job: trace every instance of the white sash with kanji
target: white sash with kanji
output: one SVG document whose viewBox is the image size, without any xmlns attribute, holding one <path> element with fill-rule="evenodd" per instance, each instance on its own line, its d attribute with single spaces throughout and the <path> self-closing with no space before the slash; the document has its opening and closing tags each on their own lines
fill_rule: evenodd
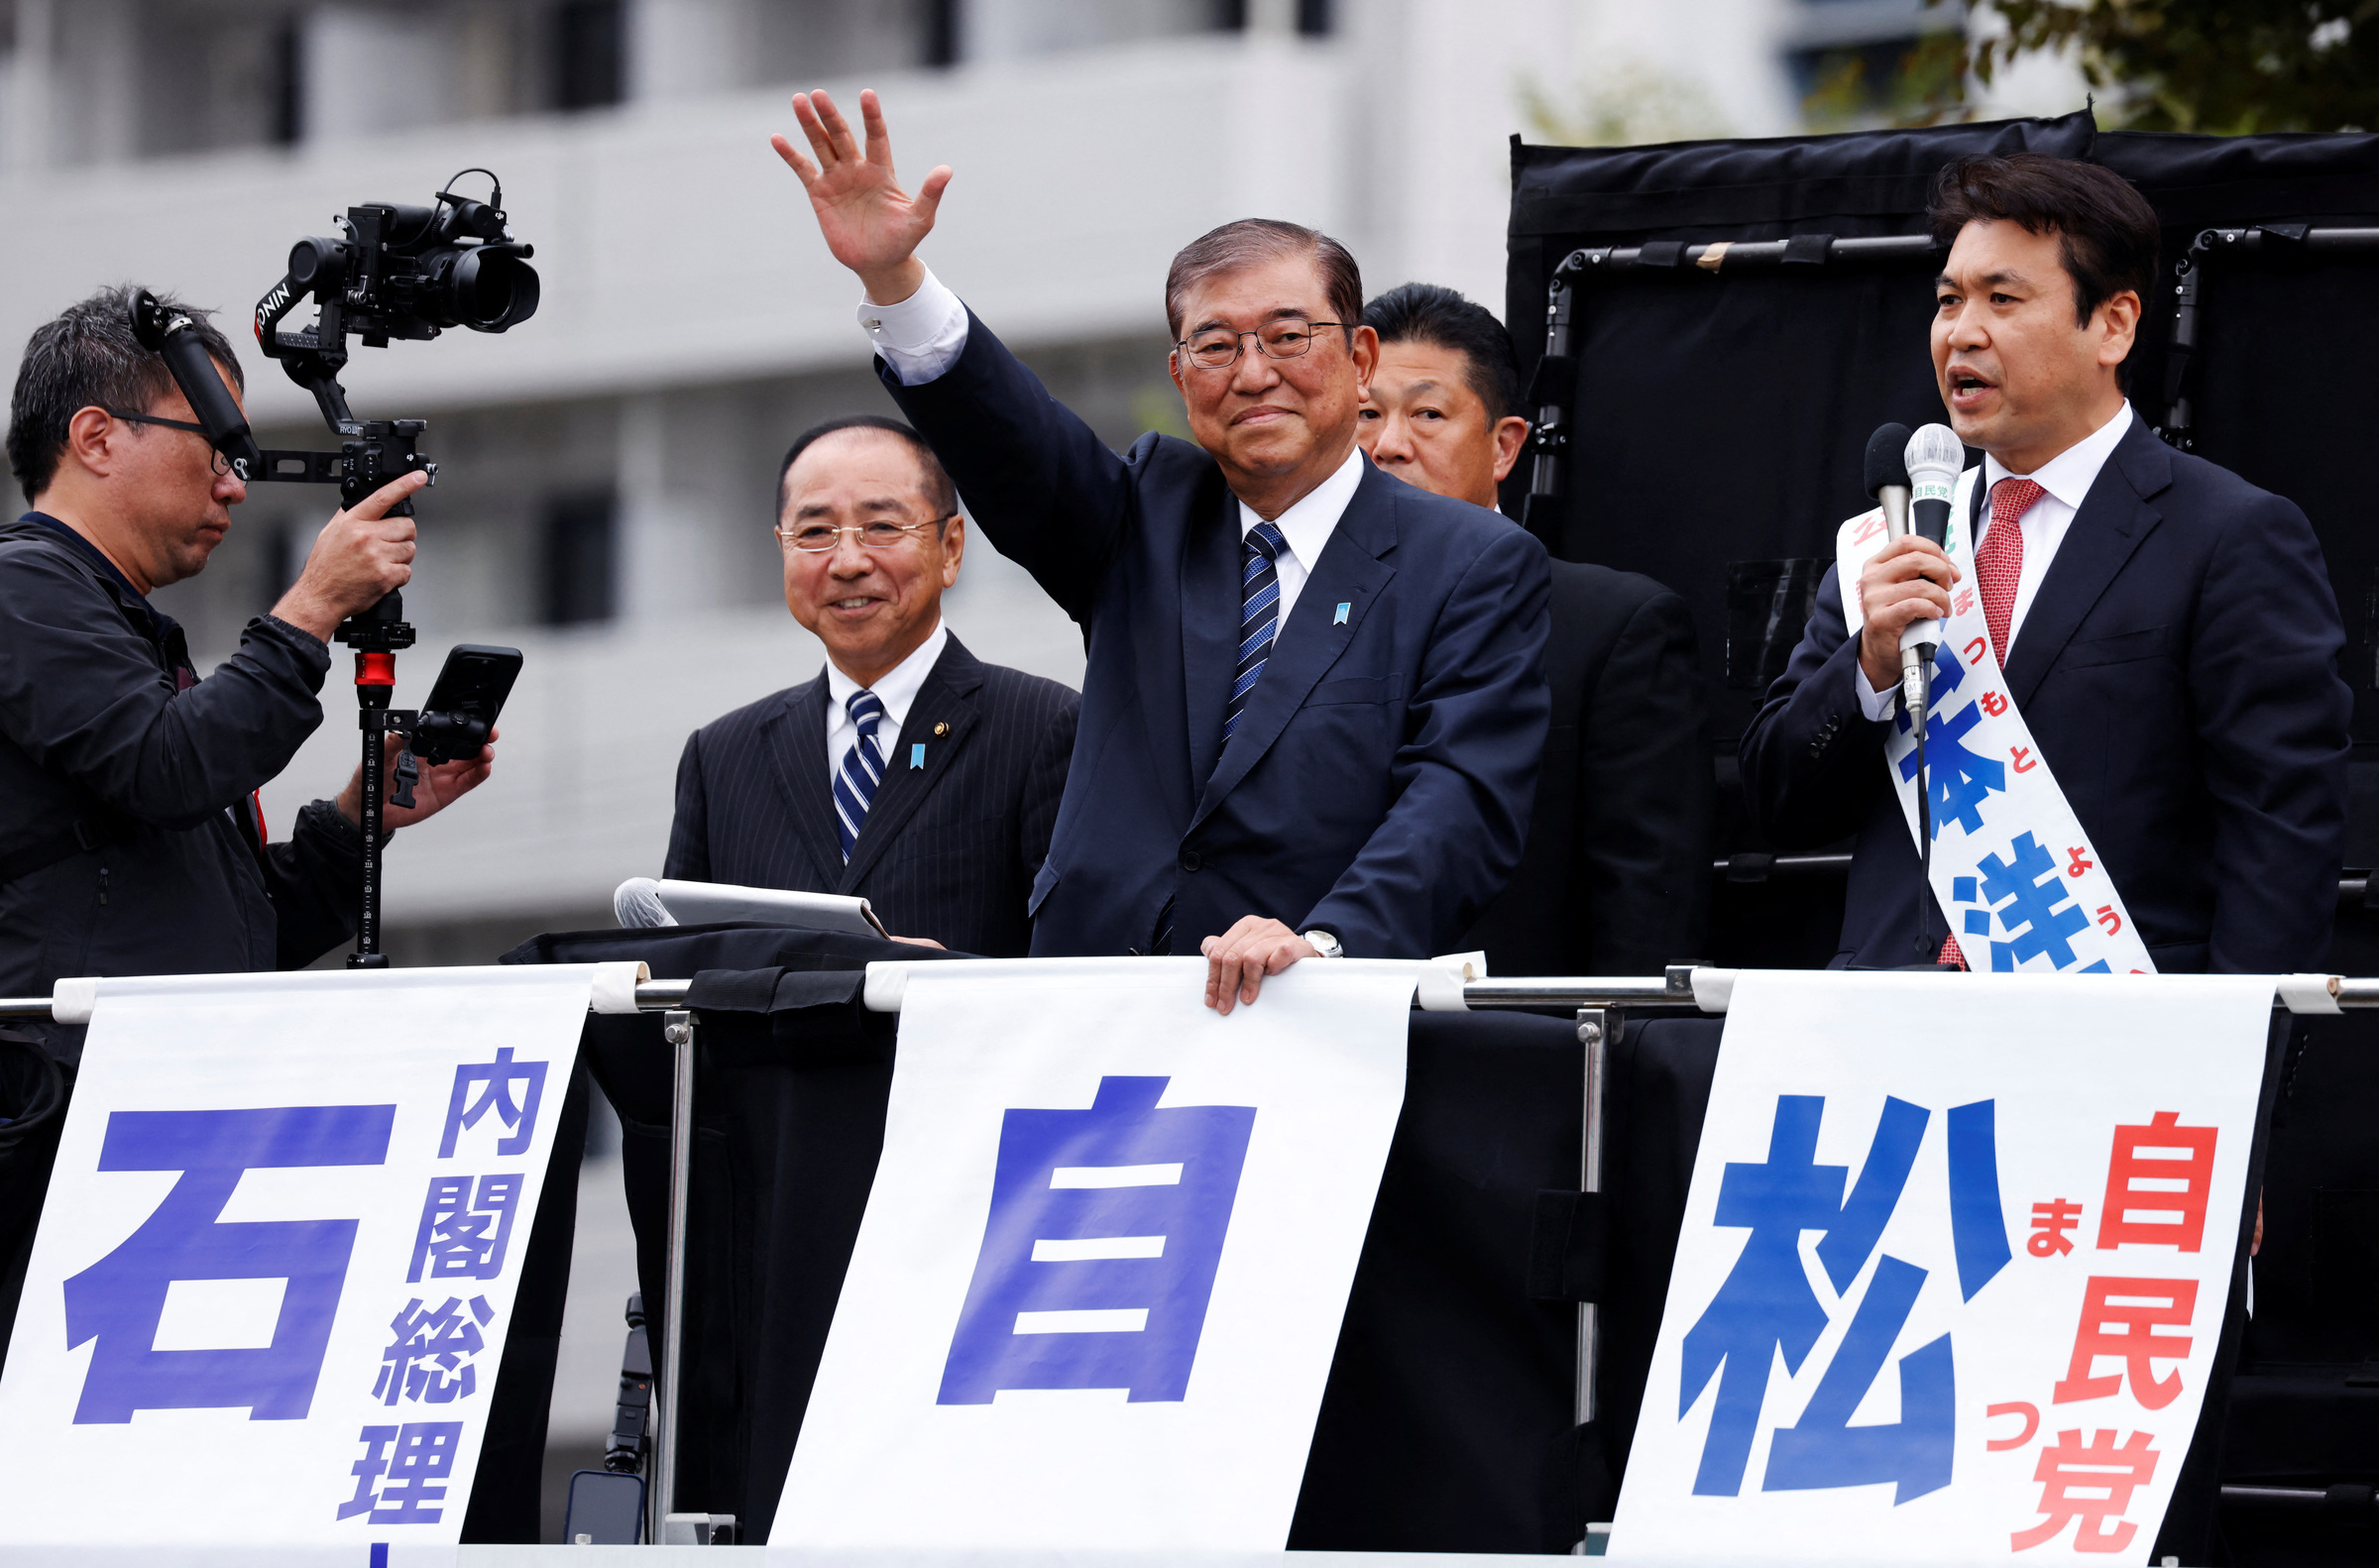
<svg viewBox="0 0 2379 1568">
<path fill-rule="evenodd" d="M 2108 869 L 2089 840 L 2009 692 L 1989 636 L 1980 595 L 1968 520 L 1980 469 L 1969 469 L 1958 482 L 1943 549 L 1961 571 L 1932 676 L 1925 753 L 1934 838 L 1930 884 L 1971 968 L 2004 971 L 2156 972 Z M 1864 624 L 1858 583 L 1863 566 L 1888 542 L 1883 515 L 1875 509 L 1842 523 L 1836 547 L 1846 622 L 1854 639 Z M 1914 840 L 1919 837 L 1917 746 L 1909 719 L 1900 713 L 1885 743 L 1886 764 Z"/>
</svg>

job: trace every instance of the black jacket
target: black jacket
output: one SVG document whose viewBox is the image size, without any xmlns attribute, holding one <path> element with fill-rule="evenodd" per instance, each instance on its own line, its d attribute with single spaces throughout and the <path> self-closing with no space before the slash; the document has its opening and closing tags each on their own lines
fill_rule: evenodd
<svg viewBox="0 0 2379 1568">
<path fill-rule="evenodd" d="M 828 689 L 826 674 L 733 712 L 692 734 L 680 762 L 675 817 L 664 874 L 672 878 L 865 896 L 889 932 L 933 939 L 956 951 L 986 956 L 1024 956 L 1030 945 L 1028 897 L 1048 850 L 1073 749 L 1079 697 L 1059 683 L 978 661 L 952 635 L 902 722 L 899 739 L 847 865 L 843 860 L 825 747 Z M 909 765 L 920 743 L 925 747 L 923 771 Z"/>
<path fill-rule="evenodd" d="M 1592 564 L 1551 561 L 1551 627 L 1544 657 L 1553 709 L 1533 814 L 1520 867 L 1459 947 L 1485 950 L 1494 975 L 1651 975 L 1702 955 L 1711 878 L 1714 780 L 1705 728 L 1705 699 L 1691 616 L 1680 597 L 1648 578 Z"/>
<path fill-rule="evenodd" d="M 325 801 L 307 806 L 285 840 L 262 846 L 247 797 L 282 771 L 323 715 L 316 697 L 330 663 L 324 643 L 269 616 L 250 622 L 239 651 L 202 683 L 190 669 L 181 628 L 142 599 L 89 544 L 52 520 L 34 513 L 0 526 L 0 870 L 48 859 L 0 882 L 0 996 L 46 996 L 59 976 L 247 971 L 299 967 L 350 935 L 361 836 Z M 79 1030 L 53 1032 L 68 1054 L 78 1053 Z"/>
<path fill-rule="evenodd" d="M 2136 419 L 2105 463 L 2069 527 L 2017 634 L 2004 672 L 2007 688 L 2162 972 L 2283 973 L 2318 969 L 2326 961 L 2343 847 L 2351 692 L 2337 674 L 2344 633 L 2319 542 L 2300 508 L 2202 459 L 2173 451 Z M 1911 832 L 1885 777 L 1884 724 L 1865 720 L 1856 688 L 1860 640 L 1849 633 L 1835 569 L 1829 567 L 1803 639 L 1740 743 L 1747 804 L 1772 843 L 1798 849 L 1858 835 L 1836 966 L 1889 967 L 1914 960 L 1922 876 Z M 1936 901 L 1928 900 L 1927 949 L 1950 929 Z"/>
</svg>

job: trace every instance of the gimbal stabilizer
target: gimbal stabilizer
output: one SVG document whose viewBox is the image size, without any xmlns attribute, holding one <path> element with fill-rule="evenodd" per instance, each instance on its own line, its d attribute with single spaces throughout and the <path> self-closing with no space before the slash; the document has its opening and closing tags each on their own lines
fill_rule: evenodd
<svg viewBox="0 0 2379 1568">
<path fill-rule="evenodd" d="M 500 185 L 491 172 L 492 198 L 484 204 L 441 190 L 430 207 L 366 204 L 338 219 L 342 237 L 301 239 L 291 250 L 287 275 L 258 303 L 254 325 L 261 350 L 312 394 L 341 447 L 336 453 L 261 450 L 189 316 L 166 312 L 146 290 L 135 299 L 132 325 L 142 345 L 161 355 L 213 446 L 244 482 L 336 483 L 347 508 L 408 472 L 437 473 L 415 448 L 426 420 L 356 420 L 337 378 L 347 361 L 346 336 L 357 332 L 368 347 L 385 347 L 392 338 L 426 340 L 455 325 L 502 333 L 534 313 L 540 292 L 528 246 L 514 242 L 507 229 Z M 381 862 L 384 837 L 383 735 L 399 732 L 396 805 L 411 806 L 416 756 L 435 762 L 475 756 L 488 737 L 493 710 L 420 713 L 391 709 L 396 652 L 415 641 L 396 591 L 340 624 L 334 636 L 355 650 L 362 743 L 362 890 L 354 967 L 386 967 L 380 948 Z M 278 323 L 307 296 L 319 306 L 312 328 L 283 332 Z M 392 508 L 392 514 L 413 514 L 408 500 Z"/>
</svg>

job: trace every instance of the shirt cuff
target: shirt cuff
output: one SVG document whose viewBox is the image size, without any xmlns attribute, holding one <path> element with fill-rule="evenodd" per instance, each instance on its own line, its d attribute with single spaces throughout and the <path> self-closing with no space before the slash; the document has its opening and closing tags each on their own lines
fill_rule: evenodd
<svg viewBox="0 0 2379 1568">
<path fill-rule="evenodd" d="M 1864 717 L 1871 722 L 1884 722 L 1892 718 L 1900 693 L 1897 685 L 1884 692 L 1877 692 L 1868 683 L 1863 664 L 1854 665 L 1854 677 Z"/>
<path fill-rule="evenodd" d="M 967 338 L 967 316 L 963 302 L 927 269 L 923 283 L 910 297 L 895 304 L 880 305 L 862 298 L 857 319 L 874 347 L 904 385 L 917 385 L 940 378 L 960 358 Z"/>
</svg>

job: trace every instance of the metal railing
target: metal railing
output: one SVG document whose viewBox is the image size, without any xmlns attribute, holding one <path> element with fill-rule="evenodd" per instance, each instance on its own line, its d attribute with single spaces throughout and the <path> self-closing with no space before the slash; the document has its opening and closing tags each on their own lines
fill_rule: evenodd
<svg viewBox="0 0 2379 1568">
<path fill-rule="evenodd" d="M 1741 970 L 1680 963 L 1656 977 L 1556 976 L 1467 979 L 1460 987 L 1461 1009 L 1574 1009 L 1582 1058 L 1581 1192 L 1601 1191 L 1606 1067 L 1609 1046 L 1622 1033 L 1628 1011 L 1724 1013 Z M 656 1401 L 659 1431 L 652 1444 L 652 1483 L 647 1496 L 647 1540 L 660 1541 L 674 1528 L 709 1527 L 710 1515 L 671 1515 L 677 1465 L 678 1391 L 684 1348 L 682 1317 L 696 1105 L 697 1011 L 688 1005 L 692 980 L 663 979 L 642 981 L 634 987 L 637 1011 L 664 1013 L 663 1036 L 672 1053 L 671 1157 L 662 1350 Z M 2379 1007 L 2379 978 L 2309 974 L 2278 977 L 2274 1007 L 2317 1013 Z M 1597 1303 L 1580 1302 L 1573 1408 L 1578 1425 L 1595 1419 L 1600 1329 Z M 2223 1499 L 2235 1506 L 2340 1507 L 2338 1491 L 2225 1487 Z M 903 963 L 870 963 L 866 1005 L 874 1012 L 898 1012 L 903 991 Z M 48 1021 L 54 1016 L 51 999 L 0 999 L 0 1021 Z M 1450 1009 L 1451 1003 L 1424 998 L 1422 1004 Z"/>
</svg>

